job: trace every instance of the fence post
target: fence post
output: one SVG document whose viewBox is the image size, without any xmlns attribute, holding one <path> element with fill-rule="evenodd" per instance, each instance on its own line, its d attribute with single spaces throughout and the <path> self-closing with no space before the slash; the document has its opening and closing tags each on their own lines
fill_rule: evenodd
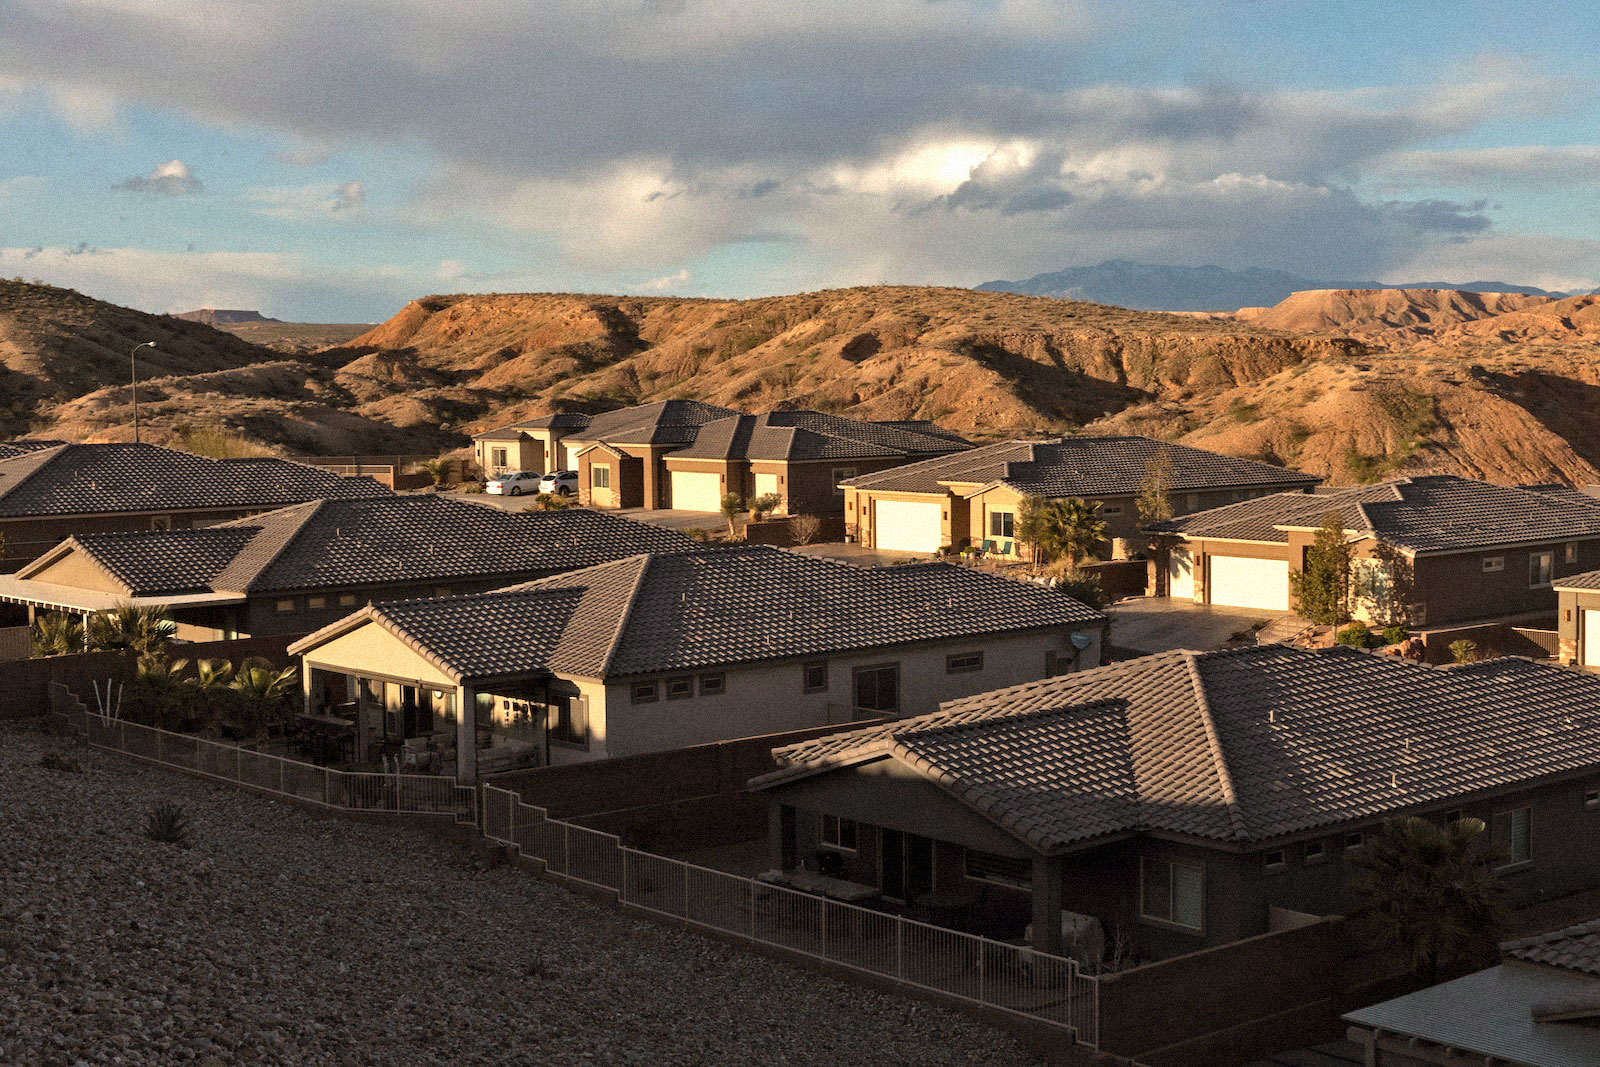
<svg viewBox="0 0 1600 1067">
<path fill-rule="evenodd" d="M 987 956 L 985 950 L 987 945 L 982 941 L 975 942 L 978 952 L 978 994 L 977 998 L 980 1003 L 988 1003 L 985 995 L 986 991 Z"/>
<path fill-rule="evenodd" d="M 829 958 L 828 949 L 828 917 L 830 909 L 828 900 L 824 896 L 821 900 L 821 921 L 820 926 L 821 954 L 824 959 Z"/>
<path fill-rule="evenodd" d="M 904 920 L 896 918 L 896 977 L 903 980 L 904 976 L 903 948 L 905 924 Z"/>
<path fill-rule="evenodd" d="M 624 848 L 622 853 L 623 865 L 622 887 L 619 891 L 619 900 L 623 903 L 633 903 L 630 892 L 633 881 L 631 874 L 630 862 L 632 855 L 632 850 Z"/>
<path fill-rule="evenodd" d="M 683 883 L 684 897 L 682 911 L 682 917 L 687 918 L 689 913 L 690 883 L 690 868 L 687 863 L 683 863 Z"/>
<path fill-rule="evenodd" d="M 562 831 L 563 840 L 563 867 L 560 873 L 565 874 L 570 876 L 571 872 L 570 847 L 571 829 L 571 823 L 562 822 L 563 832 Z"/>
<path fill-rule="evenodd" d="M 756 888 L 757 884 L 755 879 L 746 879 L 748 893 L 749 935 L 752 940 L 756 940 L 756 913 L 757 905 Z"/>
</svg>

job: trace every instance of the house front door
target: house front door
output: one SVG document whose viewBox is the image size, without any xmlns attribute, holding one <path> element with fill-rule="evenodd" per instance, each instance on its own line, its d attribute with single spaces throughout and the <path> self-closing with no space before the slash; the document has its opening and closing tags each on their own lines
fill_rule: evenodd
<svg viewBox="0 0 1600 1067">
<path fill-rule="evenodd" d="M 886 829 L 881 832 L 882 860 L 880 867 L 883 895 L 890 899 L 909 902 L 932 891 L 933 886 L 933 842 L 927 837 Z"/>
</svg>

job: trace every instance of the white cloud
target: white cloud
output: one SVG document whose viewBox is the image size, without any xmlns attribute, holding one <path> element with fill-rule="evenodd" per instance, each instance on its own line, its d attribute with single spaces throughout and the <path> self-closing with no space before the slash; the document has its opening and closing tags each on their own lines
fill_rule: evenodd
<svg viewBox="0 0 1600 1067">
<path fill-rule="evenodd" d="M 362 181 L 353 180 L 341 184 L 317 183 L 300 186 L 277 186 L 257 187 L 247 191 L 246 198 L 256 214 L 291 221 L 303 221 L 336 217 L 348 218 L 361 213 L 365 208 L 366 194 Z"/>
<path fill-rule="evenodd" d="M 693 274 L 686 268 L 671 274 L 651 279 L 642 283 L 638 287 L 641 291 L 654 292 L 679 291 L 691 281 Z"/>
<path fill-rule="evenodd" d="M 357 212 L 365 206 L 366 196 L 364 184 L 357 179 L 341 184 L 335 191 L 332 197 L 324 202 L 324 210 L 331 214 Z"/>
<path fill-rule="evenodd" d="M 203 189 L 203 183 L 193 175 L 191 169 L 180 160 L 176 159 L 157 165 L 149 175 L 128 178 L 114 187 L 118 190 L 138 192 L 161 196 L 178 197 L 198 194 Z"/>
</svg>

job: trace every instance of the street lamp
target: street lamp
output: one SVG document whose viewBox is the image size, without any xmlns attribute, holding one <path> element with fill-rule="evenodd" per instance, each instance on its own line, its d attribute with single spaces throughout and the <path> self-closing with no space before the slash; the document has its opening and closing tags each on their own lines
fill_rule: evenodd
<svg viewBox="0 0 1600 1067">
<path fill-rule="evenodd" d="M 140 427 L 137 400 L 137 379 L 135 358 L 139 349 L 146 347 L 156 348 L 156 341 L 147 341 L 135 346 L 130 353 L 130 373 L 131 391 L 134 425 L 134 443 L 140 443 Z"/>
</svg>

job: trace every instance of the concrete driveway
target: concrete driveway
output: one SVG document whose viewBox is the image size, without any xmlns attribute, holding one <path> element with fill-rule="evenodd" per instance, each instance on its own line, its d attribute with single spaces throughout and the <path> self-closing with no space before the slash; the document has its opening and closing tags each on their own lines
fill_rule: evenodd
<svg viewBox="0 0 1600 1067">
<path fill-rule="evenodd" d="M 1255 623 L 1272 621 L 1289 613 L 1245 608 L 1219 607 L 1160 597 L 1127 599 L 1106 609 L 1112 621 L 1110 644 L 1116 647 L 1139 653 L 1152 653 L 1176 649 L 1207 651 L 1222 647 L 1238 634 L 1249 631 Z"/>
</svg>

